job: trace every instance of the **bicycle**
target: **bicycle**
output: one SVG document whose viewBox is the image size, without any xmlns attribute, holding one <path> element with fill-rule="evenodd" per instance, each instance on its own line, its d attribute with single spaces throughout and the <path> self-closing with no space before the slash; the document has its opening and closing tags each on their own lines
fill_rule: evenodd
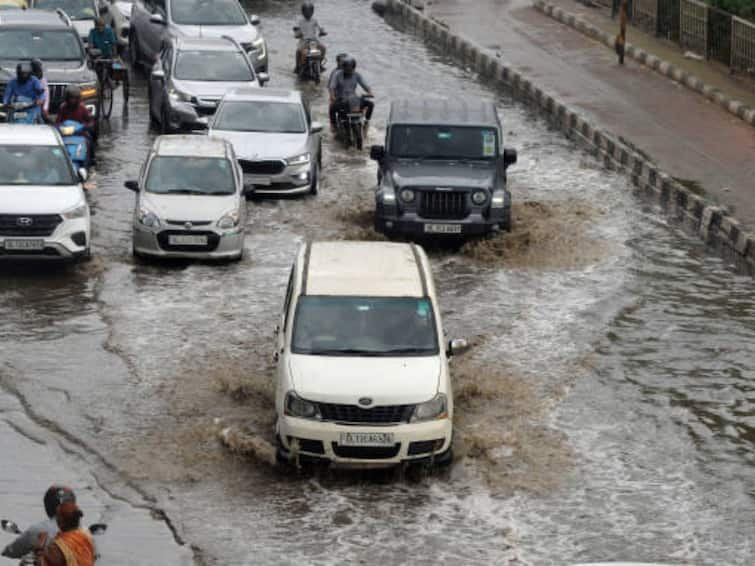
<svg viewBox="0 0 755 566">
<path fill-rule="evenodd" d="M 98 107 L 97 120 L 104 119 L 109 121 L 112 111 L 114 90 L 122 84 L 124 100 L 124 105 L 128 103 L 130 91 L 130 85 L 128 69 L 123 61 L 119 58 L 106 58 L 100 56 L 99 50 L 93 49 L 89 52 L 91 64 L 97 76 L 97 82 L 98 86 L 97 95 L 97 103 Z"/>
</svg>

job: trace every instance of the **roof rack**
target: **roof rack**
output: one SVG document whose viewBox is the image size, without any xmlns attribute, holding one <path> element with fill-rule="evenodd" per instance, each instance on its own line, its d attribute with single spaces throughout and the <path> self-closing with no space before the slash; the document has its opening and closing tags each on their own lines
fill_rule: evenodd
<svg viewBox="0 0 755 566">
<path fill-rule="evenodd" d="M 65 11 L 61 8 L 57 8 L 55 11 L 61 20 L 65 23 L 67 27 L 71 27 L 73 26 L 72 22 L 70 18 Z"/>
</svg>

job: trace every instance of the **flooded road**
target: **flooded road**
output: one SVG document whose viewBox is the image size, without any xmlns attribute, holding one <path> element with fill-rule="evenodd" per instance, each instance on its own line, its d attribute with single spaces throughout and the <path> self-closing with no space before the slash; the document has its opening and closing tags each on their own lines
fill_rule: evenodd
<svg viewBox="0 0 755 566">
<path fill-rule="evenodd" d="M 514 232 L 503 238 L 430 253 L 449 336 L 471 338 L 476 348 L 454 362 L 458 458 L 449 473 L 427 476 L 327 473 L 306 477 L 277 470 L 269 464 L 272 435 L 272 337 L 294 251 L 301 242 L 314 238 L 374 238 L 369 213 L 376 170 L 365 154 L 344 151 L 326 135 L 322 186 L 317 198 L 251 203 L 245 260 L 232 265 L 135 263 L 130 254 L 132 195 L 121 184 L 136 175 L 154 135 L 148 128 L 145 83 L 138 80 L 126 118 L 115 109 L 110 133 L 102 137 L 94 196 L 94 261 L 82 267 L 4 271 L 0 287 L 0 421 L 31 420 L 36 428 L 75 447 L 76 458 L 118 501 L 163 509 L 186 553 L 172 556 L 201 564 L 505 563 L 541 565 L 615 559 L 704 564 L 748 564 L 755 553 L 755 307 L 751 278 L 739 277 L 632 195 L 626 179 L 606 171 L 521 106 L 478 83 L 474 75 L 449 63 L 370 13 L 368 1 L 320 0 L 317 17 L 329 30 L 330 57 L 343 50 L 353 54 L 378 97 L 371 142 L 380 143 L 389 99 L 435 92 L 450 96 L 481 96 L 497 100 L 508 139 L 521 158 L 509 176 L 516 204 Z M 299 2 L 256 3 L 272 53 L 272 87 L 294 88 L 291 28 Z M 154 524 L 164 537 L 144 543 L 151 555 L 139 564 L 168 565 L 174 538 L 163 522 Z M 302 86 L 318 120 L 328 122 L 325 87 Z M 118 529 L 109 534 L 108 564 L 129 564 L 122 547 L 139 544 L 118 538 Z M 4 448 L 20 441 L 14 427 L 0 428 Z M 218 441 L 218 429 L 227 426 L 234 432 L 227 445 Z M 359 34 L 339 24 L 358 21 Z"/>
</svg>

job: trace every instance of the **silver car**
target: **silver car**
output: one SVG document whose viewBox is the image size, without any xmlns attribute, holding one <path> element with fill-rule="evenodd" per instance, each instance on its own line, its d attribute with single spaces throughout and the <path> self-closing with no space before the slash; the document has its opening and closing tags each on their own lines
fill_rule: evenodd
<svg viewBox="0 0 755 566">
<path fill-rule="evenodd" d="M 247 216 L 243 177 L 231 144 L 225 141 L 202 136 L 174 135 L 157 137 L 138 180 L 130 180 L 125 183 L 126 188 L 136 192 L 137 196 L 133 219 L 133 252 L 135 256 L 153 256 L 179 258 L 221 259 L 238 260 L 243 256 L 244 233 Z"/>
<path fill-rule="evenodd" d="M 130 23 L 130 52 L 131 60 L 134 65 L 144 64 L 148 70 L 157 58 L 164 42 L 174 37 L 231 37 L 243 47 L 258 72 L 266 72 L 268 68 L 268 52 L 266 42 L 257 28 L 260 22 L 256 15 L 248 16 L 240 4 L 238 0 L 135 0 L 132 7 Z"/>
<path fill-rule="evenodd" d="M 243 171 L 245 183 L 253 185 L 252 195 L 314 194 L 318 192 L 322 159 L 321 123 L 311 121 L 310 111 L 298 91 L 247 88 L 230 91 L 224 96 L 209 126 L 209 135 L 230 141 L 233 145 Z"/>
<path fill-rule="evenodd" d="M 263 74 L 257 75 L 242 48 L 233 39 L 196 39 L 174 38 L 164 48 L 150 75 L 148 86 L 149 109 L 151 118 L 160 124 L 161 133 L 165 134 L 178 130 L 206 129 L 209 117 L 215 112 L 218 103 L 227 90 L 240 86 L 260 87 L 267 77 Z"/>
</svg>

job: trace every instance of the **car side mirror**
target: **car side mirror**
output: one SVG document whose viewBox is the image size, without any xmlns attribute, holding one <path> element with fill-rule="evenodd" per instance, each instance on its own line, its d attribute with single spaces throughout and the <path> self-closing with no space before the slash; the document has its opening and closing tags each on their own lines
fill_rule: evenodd
<svg viewBox="0 0 755 566">
<path fill-rule="evenodd" d="M 1 520 L 0 525 L 3 531 L 13 534 L 21 534 L 21 530 L 15 522 L 8 520 Z"/>
<path fill-rule="evenodd" d="M 267 73 L 262 72 L 257 74 L 257 78 L 261 86 L 269 82 L 270 78 L 268 73 Z"/>
<path fill-rule="evenodd" d="M 447 353 L 449 356 L 453 356 L 462 354 L 469 350 L 470 346 L 466 339 L 454 339 L 449 342 L 448 347 Z"/>
<path fill-rule="evenodd" d="M 134 192 L 139 192 L 139 188 L 138 181 L 134 180 L 126 180 L 124 184 L 125 188 L 126 188 Z"/>
<path fill-rule="evenodd" d="M 251 197 L 254 193 L 255 186 L 251 183 L 245 183 L 243 186 L 242 191 L 242 195 L 245 197 Z"/>
<path fill-rule="evenodd" d="M 165 79 L 165 75 L 164 70 L 160 68 L 155 68 L 151 73 L 151 78 L 155 80 L 163 81 Z"/>
<path fill-rule="evenodd" d="M 79 178 L 82 183 L 86 182 L 88 178 L 88 174 L 87 169 L 82 167 L 78 169 L 77 173 Z"/>
<path fill-rule="evenodd" d="M 89 529 L 90 533 L 95 536 L 103 534 L 107 531 L 108 526 L 104 523 L 95 523 L 91 525 L 90 524 Z"/>
<path fill-rule="evenodd" d="M 152 14 L 149 19 L 150 23 L 158 25 L 166 25 L 166 23 L 164 17 L 160 14 Z"/>
<path fill-rule="evenodd" d="M 250 23 L 254 26 L 258 26 L 260 23 L 260 19 L 258 15 L 254 14 L 253 13 L 250 17 Z"/>
<path fill-rule="evenodd" d="M 517 151 L 514 149 L 504 149 L 503 154 L 503 161 L 504 167 L 509 167 L 517 162 Z"/>
<path fill-rule="evenodd" d="M 323 131 L 323 125 L 319 122 L 315 121 L 311 123 L 310 128 L 311 133 L 319 133 Z"/>
<path fill-rule="evenodd" d="M 370 151 L 370 157 L 372 160 L 379 161 L 383 160 L 385 157 L 385 147 L 380 145 L 372 145 Z"/>
</svg>

